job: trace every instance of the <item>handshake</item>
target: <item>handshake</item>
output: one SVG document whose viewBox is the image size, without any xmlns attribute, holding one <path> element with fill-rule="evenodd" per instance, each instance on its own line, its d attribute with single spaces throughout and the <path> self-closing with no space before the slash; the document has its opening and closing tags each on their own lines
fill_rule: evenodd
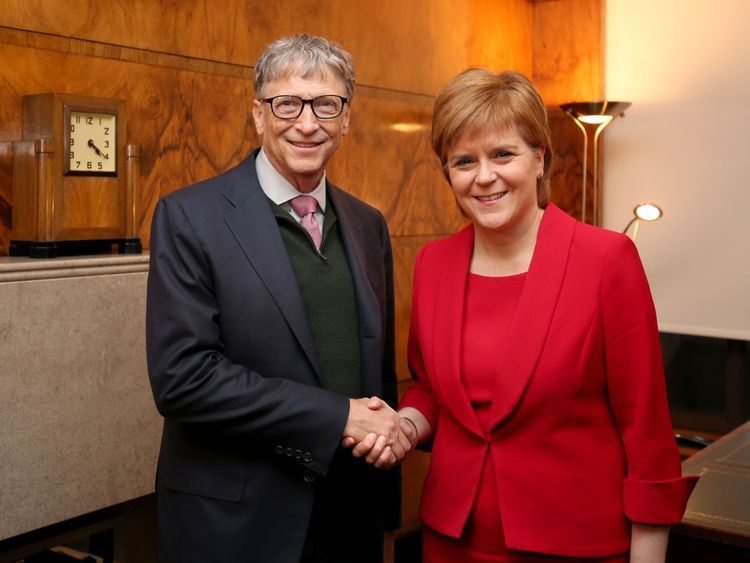
<svg viewBox="0 0 750 563">
<path fill-rule="evenodd" d="M 420 426 L 424 427 L 427 423 L 419 411 L 409 408 L 397 413 L 379 397 L 350 399 L 350 409 L 341 444 L 344 448 L 352 448 L 352 454 L 356 457 L 364 457 L 367 462 L 381 469 L 389 469 L 400 463 L 420 442 Z"/>
</svg>

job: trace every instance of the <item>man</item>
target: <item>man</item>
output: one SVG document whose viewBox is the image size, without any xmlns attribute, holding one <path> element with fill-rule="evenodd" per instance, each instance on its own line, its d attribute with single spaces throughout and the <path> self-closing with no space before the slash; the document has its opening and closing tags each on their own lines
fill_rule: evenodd
<svg viewBox="0 0 750 563">
<path fill-rule="evenodd" d="M 386 224 L 381 213 L 328 183 L 324 167 L 348 131 L 354 78 L 351 55 L 323 38 L 297 34 L 270 44 L 255 66 L 253 118 L 263 146 L 236 167 L 215 178 L 175 192 L 158 203 L 153 220 L 147 315 L 147 349 L 150 378 L 157 407 L 165 419 L 157 479 L 161 559 L 168 562 L 361 563 L 383 561 L 383 531 L 399 526 L 399 474 L 379 471 L 373 466 L 403 455 L 410 446 L 398 415 L 382 400 L 355 397 L 379 396 L 392 406 L 396 399 L 393 332 L 392 255 Z M 339 443 L 375 442 L 378 460 L 357 458 Z"/>
</svg>

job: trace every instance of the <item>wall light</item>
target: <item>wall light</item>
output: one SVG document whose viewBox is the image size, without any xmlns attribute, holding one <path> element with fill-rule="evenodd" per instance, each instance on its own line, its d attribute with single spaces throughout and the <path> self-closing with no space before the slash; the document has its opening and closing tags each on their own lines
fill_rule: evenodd
<svg viewBox="0 0 750 563">
<path fill-rule="evenodd" d="M 625 234 L 632 225 L 634 225 L 632 239 L 634 241 L 637 235 L 638 227 L 641 221 L 648 222 L 652 222 L 660 219 L 663 215 L 663 211 L 661 207 L 652 203 L 641 203 L 633 209 L 633 217 L 622 231 Z"/>
<path fill-rule="evenodd" d="M 426 124 L 422 123 L 400 123 L 402 122 L 390 125 L 391 130 L 403 133 L 412 133 L 424 131 L 430 127 Z"/>
<path fill-rule="evenodd" d="M 589 157 L 589 130 L 593 131 L 592 155 L 593 169 L 593 177 L 591 190 L 593 202 L 592 224 L 599 225 L 601 221 L 600 214 L 600 187 L 598 183 L 598 167 L 599 137 L 602 131 L 618 116 L 624 116 L 624 111 L 632 105 L 630 102 L 604 101 L 595 101 L 593 102 L 577 102 L 563 104 L 559 107 L 570 116 L 583 133 L 584 139 L 582 167 L 582 201 L 581 220 L 586 223 L 586 209 L 588 188 L 587 165 Z"/>
</svg>

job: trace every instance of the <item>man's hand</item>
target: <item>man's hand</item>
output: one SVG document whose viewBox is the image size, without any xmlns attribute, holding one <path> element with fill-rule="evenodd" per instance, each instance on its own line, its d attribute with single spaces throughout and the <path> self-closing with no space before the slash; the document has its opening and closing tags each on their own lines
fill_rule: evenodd
<svg viewBox="0 0 750 563">
<path fill-rule="evenodd" d="M 408 453 L 413 450 L 417 442 L 416 430 L 411 423 L 402 418 L 383 401 L 375 396 L 369 399 L 349 400 L 352 404 L 356 403 L 358 407 L 363 403 L 369 411 L 387 416 L 389 434 L 381 434 L 376 431 L 371 431 L 358 441 L 356 436 L 348 434 L 349 422 L 347 424 L 342 442 L 343 447 L 353 447 L 352 454 L 356 457 L 365 457 L 366 461 L 378 468 L 387 469 L 392 467 L 401 462 Z M 352 419 L 353 404 L 350 413 L 350 422 Z M 390 424 L 395 424 L 396 432 Z"/>
<path fill-rule="evenodd" d="M 350 407 L 349 414 L 343 434 L 344 438 L 352 438 L 353 442 L 347 441 L 352 444 L 362 442 L 370 434 L 375 434 L 385 447 L 393 444 L 397 441 L 400 430 L 400 416 L 383 401 L 377 397 L 370 398 L 350 399 Z"/>
</svg>

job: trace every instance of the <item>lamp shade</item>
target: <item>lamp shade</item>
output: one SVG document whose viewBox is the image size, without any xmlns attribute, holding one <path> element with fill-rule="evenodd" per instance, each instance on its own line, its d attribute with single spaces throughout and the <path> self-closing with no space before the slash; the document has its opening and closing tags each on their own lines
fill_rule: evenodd
<svg viewBox="0 0 750 563">
<path fill-rule="evenodd" d="M 642 203 L 635 207 L 633 211 L 635 216 L 640 220 L 648 222 L 658 220 L 663 216 L 663 212 L 662 208 L 655 204 L 651 203 Z"/>
<path fill-rule="evenodd" d="M 631 219 L 623 230 L 623 234 L 627 233 L 629 228 L 634 225 L 632 238 L 634 241 L 637 235 L 638 226 L 641 221 L 650 222 L 660 219 L 663 215 L 663 211 L 661 207 L 652 203 L 639 203 L 633 210 L 633 218 Z"/>
<path fill-rule="evenodd" d="M 599 124 L 608 122 L 615 118 L 624 114 L 625 110 L 629 108 L 632 104 L 630 102 L 614 101 L 591 101 L 589 102 L 577 102 L 562 104 L 560 108 L 579 121 L 584 123 Z"/>
<path fill-rule="evenodd" d="M 583 138 L 581 206 L 581 221 L 586 222 L 588 215 L 587 201 L 589 201 L 589 191 L 593 201 L 592 224 L 600 225 L 601 203 L 598 166 L 599 138 L 604 129 L 617 117 L 624 115 L 625 110 L 631 106 L 631 102 L 609 101 L 585 101 L 567 103 L 559 106 L 573 121 L 582 133 Z M 589 132 L 593 135 L 591 158 L 593 165 L 593 173 L 591 191 L 588 187 L 587 165 L 589 158 Z"/>
</svg>

